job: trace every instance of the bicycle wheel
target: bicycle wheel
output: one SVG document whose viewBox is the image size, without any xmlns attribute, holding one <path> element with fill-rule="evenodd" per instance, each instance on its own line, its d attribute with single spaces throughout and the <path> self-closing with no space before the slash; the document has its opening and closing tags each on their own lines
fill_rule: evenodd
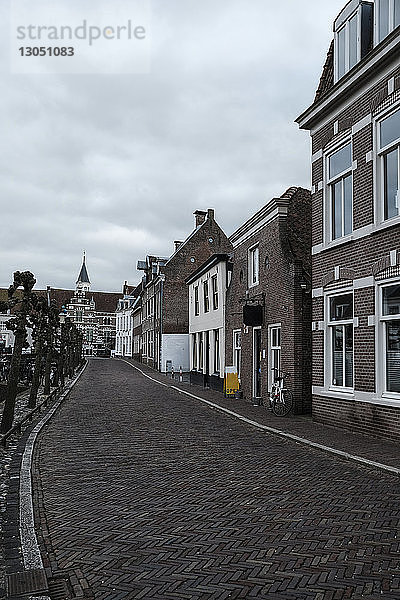
<svg viewBox="0 0 400 600">
<path fill-rule="evenodd" d="M 273 403 L 273 411 L 275 415 L 280 416 L 285 416 L 292 410 L 293 404 L 293 398 L 292 393 L 288 390 L 282 390 L 280 395 L 276 397 L 275 401 Z"/>
</svg>

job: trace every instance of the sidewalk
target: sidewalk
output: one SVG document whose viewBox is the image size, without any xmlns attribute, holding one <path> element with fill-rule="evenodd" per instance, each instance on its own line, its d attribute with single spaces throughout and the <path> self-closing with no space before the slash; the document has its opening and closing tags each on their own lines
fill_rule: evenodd
<svg viewBox="0 0 400 600">
<path fill-rule="evenodd" d="M 256 423 L 262 427 L 266 427 L 274 430 L 272 433 L 290 438 L 296 437 L 295 442 L 317 447 L 321 450 L 331 452 L 339 456 L 345 452 L 344 458 L 355 460 L 370 467 L 380 468 L 400 476 L 400 445 L 390 442 L 361 435 L 342 429 L 338 429 L 314 422 L 310 416 L 290 416 L 281 418 L 276 416 L 263 406 L 254 406 L 247 401 L 225 398 L 220 393 L 197 386 L 192 386 L 187 383 L 180 383 L 132 359 L 121 359 L 130 363 L 147 375 L 165 385 L 169 385 L 213 404 L 218 408 L 236 413 L 237 419 L 241 417 Z"/>
</svg>

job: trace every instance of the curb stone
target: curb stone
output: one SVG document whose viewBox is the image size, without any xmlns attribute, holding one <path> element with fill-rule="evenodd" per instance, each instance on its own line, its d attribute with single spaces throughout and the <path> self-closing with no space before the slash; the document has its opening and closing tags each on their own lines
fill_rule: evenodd
<svg viewBox="0 0 400 600">
<path fill-rule="evenodd" d="M 179 393 L 186 395 L 200 401 L 214 409 L 229 415 L 230 416 L 266 432 L 288 439 L 293 441 L 337 456 L 341 458 L 359 463 L 365 466 L 375 468 L 386 472 L 396 476 L 400 477 L 400 469 L 374 461 L 314 442 L 305 438 L 259 423 L 246 417 L 203 398 L 173 385 L 166 384 L 161 382 L 147 374 L 135 365 L 123 359 L 119 359 L 138 371 L 145 377 L 160 385 L 173 389 Z"/>
</svg>

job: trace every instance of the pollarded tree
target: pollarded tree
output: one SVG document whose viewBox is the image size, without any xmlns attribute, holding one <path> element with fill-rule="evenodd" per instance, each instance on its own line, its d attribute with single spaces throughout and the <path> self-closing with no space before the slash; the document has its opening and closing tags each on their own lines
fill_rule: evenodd
<svg viewBox="0 0 400 600">
<path fill-rule="evenodd" d="M 8 323 L 8 327 L 14 332 L 15 339 L 13 352 L 10 369 L 7 382 L 5 403 L 0 428 L 1 433 L 7 432 L 12 426 L 14 418 L 15 406 L 19 376 L 22 351 L 26 340 L 27 324 L 28 316 L 32 310 L 32 290 L 36 282 L 32 273 L 28 271 L 22 272 L 17 271 L 14 274 L 13 284 L 9 287 L 7 308 L 14 309 L 15 317 Z M 15 293 L 19 287 L 23 287 L 21 300 L 15 297 Z"/>
</svg>

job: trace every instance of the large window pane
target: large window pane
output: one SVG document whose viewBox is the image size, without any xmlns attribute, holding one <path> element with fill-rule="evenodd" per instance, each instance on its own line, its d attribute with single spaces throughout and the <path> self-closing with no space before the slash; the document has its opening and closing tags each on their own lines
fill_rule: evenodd
<svg viewBox="0 0 400 600">
<path fill-rule="evenodd" d="M 389 0 L 380 0 L 379 5 L 379 41 L 381 41 L 388 35 L 389 31 Z"/>
<path fill-rule="evenodd" d="M 350 234 L 352 231 L 352 213 L 353 209 L 352 192 L 352 176 L 344 178 L 344 235 Z"/>
<path fill-rule="evenodd" d="M 330 299 L 330 321 L 341 321 L 351 319 L 353 318 L 353 294 L 343 294 L 345 295 L 335 296 Z"/>
<path fill-rule="evenodd" d="M 385 205 L 384 209 L 385 219 L 391 218 L 399 214 L 398 205 L 399 186 L 398 175 L 398 157 L 399 149 L 397 148 L 384 156 L 384 195 Z"/>
<path fill-rule="evenodd" d="M 345 73 L 345 28 L 344 28 L 338 32 L 338 78 L 341 78 Z"/>
<path fill-rule="evenodd" d="M 356 15 L 350 19 L 349 24 L 348 32 L 349 38 L 349 68 L 350 70 L 357 62 L 357 17 Z"/>
<path fill-rule="evenodd" d="M 396 285 L 383 288 L 383 315 L 387 316 L 392 315 L 400 315 L 400 285 Z"/>
<path fill-rule="evenodd" d="M 334 177 L 340 173 L 345 171 L 352 166 L 352 149 L 351 143 L 346 146 L 342 148 L 337 152 L 332 155 L 329 160 L 329 177 L 330 179 Z"/>
<path fill-rule="evenodd" d="M 341 326 L 337 327 L 333 327 L 333 379 L 332 383 L 336 386 L 343 386 L 343 338 L 344 328 Z"/>
<path fill-rule="evenodd" d="M 394 27 L 396 27 L 400 25 L 400 0 L 394 0 Z"/>
<path fill-rule="evenodd" d="M 386 353 L 386 361 L 387 391 L 400 392 L 400 320 L 395 321 L 389 321 L 386 325 L 387 348 Z"/>
<path fill-rule="evenodd" d="M 353 325 L 346 325 L 345 328 L 345 387 L 353 387 Z"/>
<path fill-rule="evenodd" d="M 332 234 L 333 240 L 337 238 L 342 237 L 342 180 L 341 180 L 332 186 L 332 217 L 333 229 Z"/>
<path fill-rule="evenodd" d="M 381 122 L 380 127 L 380 147 L 383 148 L 394 141 L 400 138 L 400 109 Z"/>
</svg>

